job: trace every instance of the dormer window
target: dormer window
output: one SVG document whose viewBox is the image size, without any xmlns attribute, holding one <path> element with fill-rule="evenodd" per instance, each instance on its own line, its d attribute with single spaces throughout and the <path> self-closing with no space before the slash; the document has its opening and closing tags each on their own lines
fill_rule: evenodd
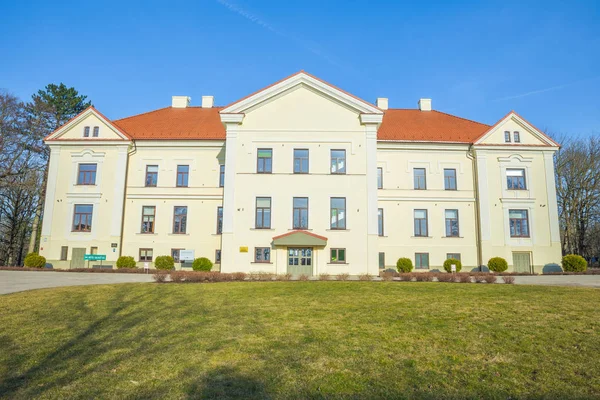
<svg viewBox="0 0 600 400">
<path fill-rule="evenodd" d="M 87 125 L 84 129 L 84 131 L 83 136 L 85 137 L 89 137 L 90 135 L 90 127 L 88 126 Z"/>
<path fill-rule="evenodd" d="M 504 133 L 504 137 L 505 143 L 510 143 L 511 141 L 511 135 L 510 131 L 505 131 Z"/>
<path fill-rule="evenodd" d="M 97 126 L 96 125 L 93 129 L 93 137 L 98 137 L 99 135 L 99 127 Z"/>
<path fill-rule="evenodd" d="M 516 143 L 520 143 L 520 133 L 517 131 L 516 130 L 513 134 L 514 138 L 514 142 Z"/>
</svg>

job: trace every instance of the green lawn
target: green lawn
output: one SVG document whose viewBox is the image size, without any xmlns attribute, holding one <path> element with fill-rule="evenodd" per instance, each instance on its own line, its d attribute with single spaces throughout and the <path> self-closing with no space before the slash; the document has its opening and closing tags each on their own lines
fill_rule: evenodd
<svg viewBox="0 0 600 400">
<path fill-rule="evenodd" d="M 216 398 L 239 397 L 268 398 L 441 398 L 600 398 L 600 290 L 593 289 L 477 284 L 358 282 L 262 282 L 258 283 L 184 284 L 129 284 L 50 289 L 0 296 L 0 398 Z"/>
</svg>

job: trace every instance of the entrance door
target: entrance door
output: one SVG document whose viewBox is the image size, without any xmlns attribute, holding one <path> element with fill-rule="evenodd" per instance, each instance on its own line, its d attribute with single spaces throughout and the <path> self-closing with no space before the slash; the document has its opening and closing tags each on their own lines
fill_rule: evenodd
<svg viewBox="0 0 600 400">
<path fill-rule="evenodd" d="M 513 262 L 514 272 L 527 273 L 531 273 L 531 253 L 527 252 L 513 252 Z"/>
<path fill-rule="evenodd" d="M 85 248 L 73 248 L 72 251 L 72 256 L 70 266 L 71 269 L 76 268 L 84 268 L 85 264 L 84 257 L 86 250 Z"/>
<path fill-rule="evenodd" d="M 287 272 L 295 275 L 299 275 L 303 274 L 311 276 L 313 271 L 313 248 L 288 248 L 288 263 Z"/>
</svg>

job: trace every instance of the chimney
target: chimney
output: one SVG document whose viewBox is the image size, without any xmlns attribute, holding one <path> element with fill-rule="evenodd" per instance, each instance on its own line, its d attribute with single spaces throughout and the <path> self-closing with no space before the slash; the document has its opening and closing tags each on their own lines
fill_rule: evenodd
<svg viewBox="0 0 600 400">
<path fill-rule="evenodd" d="M 429 99 L 421 98 L 418 102 L 418 106 L 420 111 L 431 111 L 432 109 L 431 103 L 431 99 Z"/>
<path fill-rule="evenodd" d="M 172 108 L 186 108 L 190 105 L 191 98 L 187 96 L 172 96 Z"/>
<path fill-rule="evenodd" d="M 213 108 L 214 106 L 214 97 L 212 96 L 202 96 L 202 108 Z"/>
<path fill-rule="evenodd" d="M 377 98 L 376 104 L 379 109 L 386 110 L 388 109 L 388 98 Z"/>
</svg>

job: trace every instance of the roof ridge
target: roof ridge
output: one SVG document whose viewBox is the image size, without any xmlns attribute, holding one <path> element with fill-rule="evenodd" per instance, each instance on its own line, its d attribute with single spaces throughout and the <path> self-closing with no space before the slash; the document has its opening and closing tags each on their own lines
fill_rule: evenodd
<svg viewBox="0 0 600 400">
<path fill-rule="evenodd" d="M 490 125 L 476 121 L 466 118 L 458 116 L 444 112 L 436 110 L 431 110 L 433 111 L 442 114 L 457 118 L 465 121 L 482 125 L 489 127 L 492 126 Z"/>
<path fill-rule="evenodd" d="M 131 116 L 126 117 L 114 120 L 111 121 L 113 122 L 121 121 L 123 120 L 132 118 L 148 114 L 164 110 L 165 109 L 173 108 L 170 106 L 166 106 L 168 107 L 164 107 L 157 109 L 141 113 L 135 114 Z"/>
</svg>

